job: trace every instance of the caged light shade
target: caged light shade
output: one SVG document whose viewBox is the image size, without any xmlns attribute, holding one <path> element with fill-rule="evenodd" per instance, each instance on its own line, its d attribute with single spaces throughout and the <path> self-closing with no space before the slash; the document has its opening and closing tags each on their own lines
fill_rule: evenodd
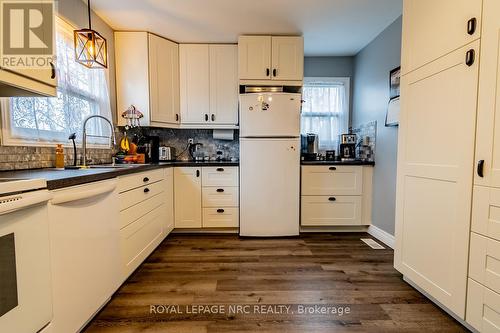
<svg viewBox="0 0 500 333">
<path fill-rule="evenodd" d="M 86 29 L 74 30 L 74 37 L 75 59 L 77 62 L 89 68 L 107 68 L 107 43 L 105 38 L 96 31 L 92 30 L 91 19 L 91 11 L 90 0 L 88 0 L 88 17 L 89 27 Z"/>
</svg>

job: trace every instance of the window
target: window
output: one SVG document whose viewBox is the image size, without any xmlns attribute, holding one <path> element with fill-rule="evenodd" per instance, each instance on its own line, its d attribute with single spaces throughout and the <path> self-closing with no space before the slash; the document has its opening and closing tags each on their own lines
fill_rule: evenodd
<svg viewBox="0 0 500 333">
<path fill-rule="evenodd" d="M 338 146 L 339 135 L 347 132 L 349 116 L 349 78 L 305 78 L 303 90 L 303 101 L 301 119 L 301 134 L 312 133 L 318 134 L 319 140 L 319 149 L 324 150 L 330 149 L 336 150 Z"/>
<path fill-rule="evenodd" d="M 21 145 L 29 144 L 36 145 L 43 145 L 68 142 L 68 136 L 72 133 L 77 133 L 77 139 L 81 142 L 81 137 L 83 122 L 87 116 L 99 114 L 111 119 L 111 114 L 106 71 L 98 69 L 89 69 L 79 64 L 74 61 L 73 28 L 62 20 L 56 19 L 56 38 L 57 52 L 56 67 L 58 71 L 58 80 L 57 97 L 16 97 L 2 100 L 3 129 L 4 144 Z M 100 136 L 110 136 L 108 126 L 101 121 L 91 120 L 88 125 L 89 134 Z M 109 139 L 89 137 L 89 143 L 109 145 Z"/>
</svg>

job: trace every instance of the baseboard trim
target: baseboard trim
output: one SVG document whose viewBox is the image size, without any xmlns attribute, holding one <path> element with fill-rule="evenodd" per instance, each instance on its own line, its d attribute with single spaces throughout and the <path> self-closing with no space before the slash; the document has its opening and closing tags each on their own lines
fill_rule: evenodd
<svg viewBox="0 0 500 333">
<path fill-rule="evenodd" d="M 370 225 L 367 230 L 368 234 L 369 234 L 385 244 L 386 245 L 391 248 L 394 249 L 395 243 L 395 238 L 394 236 L 379 228 L 373 225 Z"/>
</svg>

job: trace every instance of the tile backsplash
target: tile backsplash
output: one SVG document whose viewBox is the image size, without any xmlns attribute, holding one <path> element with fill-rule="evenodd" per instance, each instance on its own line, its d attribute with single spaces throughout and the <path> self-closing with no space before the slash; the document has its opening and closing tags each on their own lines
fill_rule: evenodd
<svg viewBox="0 0 500 333">
<path fill-rule="evenodd" d="M 40 147 L 18 146 L 0 146 L 0 171 L 9 170 L 18 170 L 25 169 L 46 168 L 55 167 L 55 147 Z M 112 163 L 112 149 L 105 149 L 87 148 L 88 154 L 94 159 L 88 164 L 97 164 Z M 65 164 L 69 165 L 73 163 L 73 149 L 65 147 L 64 149 L 65 157 Z M 81 155 L 81 148 L 77 148 L 77 154 L 79 158 Z"/>
<path fill-rule="evenodd" d="M 376 145 L 377 125 L 377 121 L 372 121 L 352 128 L 352 133 L 357 134 L 357 143 L 356 156 L 361 159 L 367 161 L 375 161 L 375 149 Z"/>
</svg>

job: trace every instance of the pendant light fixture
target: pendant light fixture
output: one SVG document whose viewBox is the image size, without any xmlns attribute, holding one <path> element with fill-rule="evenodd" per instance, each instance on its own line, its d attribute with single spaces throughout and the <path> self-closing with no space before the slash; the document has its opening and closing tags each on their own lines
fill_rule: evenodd
<svg viewBox="0 0 500 333">
<path fill-rule="evenodd" d="M 92 30 L 91 21 L 91 9 L 90 0 L 88 0 L 88 28 L 86 29 L 74 30 L 75 61 L 89 68 L 107 68 L 107 43 L 105 38 L 96 31 Z"/>
</svg>

